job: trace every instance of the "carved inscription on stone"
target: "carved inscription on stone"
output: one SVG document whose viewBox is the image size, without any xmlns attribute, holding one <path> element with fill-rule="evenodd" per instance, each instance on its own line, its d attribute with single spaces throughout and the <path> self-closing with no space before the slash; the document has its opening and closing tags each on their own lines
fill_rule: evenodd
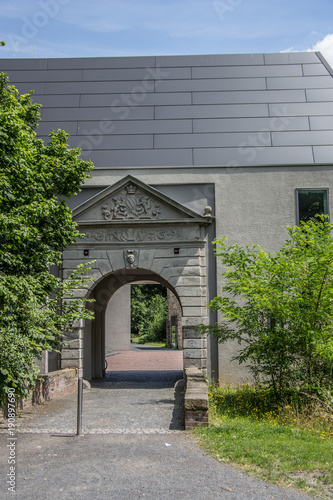
<svg viewBox="0 0 333 500">
<path fill-rule="evenodd" d="M 103 229 L 91 231 L 86 231 L 85 234 L 84 239 L 94 240 L 98 242 L 115 242 L 134 243 L 144 241 L 171 241 L 183 239 L 183 230 L 167 229 L 159 229 L 149 230 L 132 228 L 122 229 L 124 230 L 112 231 Z M 191 235 L 189 234 L 186 239 Z"/>
<path fill-rule="evenodd" d="M 129 183 L 122 192 L 116 195 L 102 207 L 102 214 L 105 220 L 129 220 L 134 219 L 147 220 L 158 219 L 161 212 L 161 207 L 157 204 L 147 195 L 143 192 L 138 191 L 137 186 L 132 183 Z"/>
</svg>

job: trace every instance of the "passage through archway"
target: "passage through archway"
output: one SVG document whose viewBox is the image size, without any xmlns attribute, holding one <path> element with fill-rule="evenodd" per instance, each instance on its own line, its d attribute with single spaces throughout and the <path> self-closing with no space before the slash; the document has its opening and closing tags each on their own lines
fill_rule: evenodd
<svg viewBox="0 0 333 500">
<path fill-rule="evenodd" d="M 90 297 L 95 301 L 93 306 L 95 318 L 94 320 L 86 324 L 83 347 L 84 353 L 83 371 L 84 377 L 88 379 L 95 378 L 99 378 L 105 376 L 105 359 L 116 351 L 127 351 L 131 350 L 130 334 L 130 323 L 128 320 L 130 313 L 130 301 L 129 290 L 131 284 L 140 283 L 157 283 L 165 286 L 176 300 L 179 304 L 179 310 L 182 311 L 181 303 L 174 288 L 154 272 L 141 269 L 131 270 L 123 269 L 115 273 L 111 273 L 103 278 L 91 292 Z M 113 297 L 118 299 L 111 305 Z M 182 347 L 182 342 L 180 342 L 178 347 Z M 118 296 L 117 295 L 122 291 L 126 291 Z"/>
</svg>

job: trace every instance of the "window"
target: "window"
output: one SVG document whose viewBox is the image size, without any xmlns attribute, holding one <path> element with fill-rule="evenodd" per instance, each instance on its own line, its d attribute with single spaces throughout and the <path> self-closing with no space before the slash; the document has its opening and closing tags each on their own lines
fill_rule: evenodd
<svg viewBox="0 0 333 500">
<path fill-rule="evenodd" d="M 318 214 L 328 214 L 328 189 L 296 189 L 297 211 L 297 223 L 298 225 L 301 221 L 305 222 L 314 217 Z"/>
</svg>

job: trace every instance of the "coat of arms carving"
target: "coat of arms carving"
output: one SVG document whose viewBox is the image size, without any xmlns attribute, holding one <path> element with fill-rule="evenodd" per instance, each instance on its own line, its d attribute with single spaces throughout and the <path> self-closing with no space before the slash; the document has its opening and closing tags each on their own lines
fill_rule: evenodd
<svg viewBox="0 0 333 500">
<path fill-rule="evenodd" d="M 132 183 L 129 183 L 122 192 L 113 197 L 112 200 L 107 202 L 102 208 L 102 213 L 105 220 L 113 220 L 136 219 L 147 220 L 158 219 L 161 212 L 160 205 L 156 204 L 150 197 L 143 192 L 139 191 L 136 185 Z"/>
</svg>

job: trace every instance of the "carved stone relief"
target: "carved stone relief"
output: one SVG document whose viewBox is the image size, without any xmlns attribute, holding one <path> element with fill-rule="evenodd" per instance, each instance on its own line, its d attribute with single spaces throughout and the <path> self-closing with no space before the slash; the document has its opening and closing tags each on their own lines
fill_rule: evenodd
<svg viewBox="0 0 333 500">
<path fill-rule="evenodd" d="M 125 267 L 130 269 L 134 269 L 138 267 L 138 251 L 136 250 L 124 250 L 124 253 Z"/>
<path fill-rule="evenodd" d="M 158 219 L 161 212 L 161 207 L 152 200 L 150 196 L 139 190 L 135 184 L 129 183 L 122 192 L 115 196 L 102 207 L 102 214 L 105 220 L 129 220 L 133 219 L 148 220 Z"/>
</svg>

